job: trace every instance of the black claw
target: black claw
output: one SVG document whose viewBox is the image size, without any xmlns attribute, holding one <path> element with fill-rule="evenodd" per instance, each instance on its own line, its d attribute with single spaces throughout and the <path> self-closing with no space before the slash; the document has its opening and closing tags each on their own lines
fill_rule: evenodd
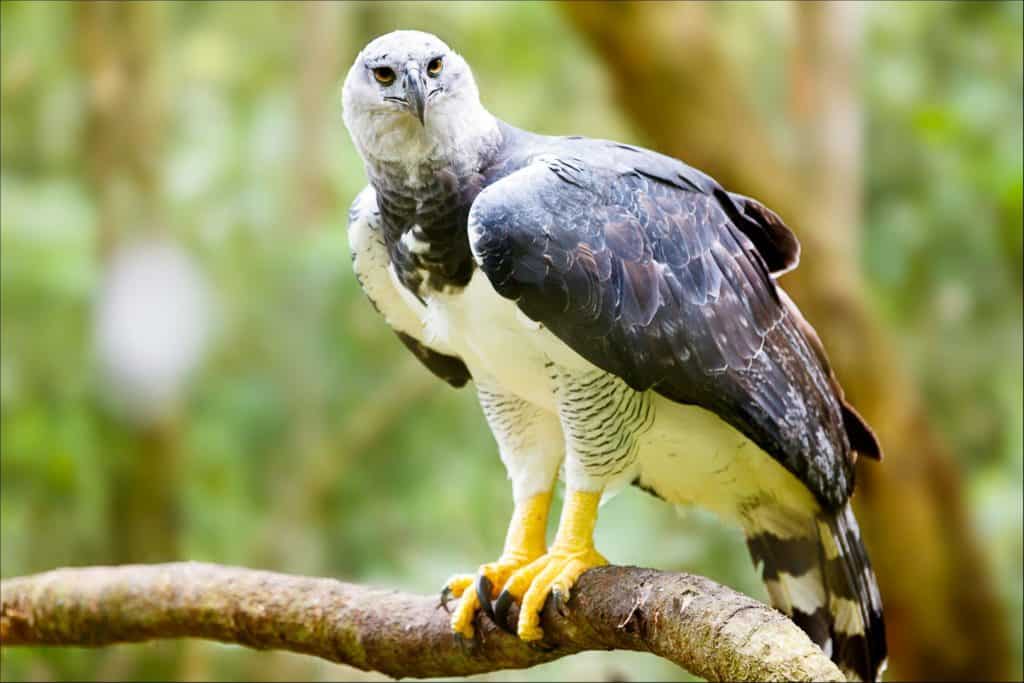
<svg viewBox="0 0 1024 683">
<path fill-rule="evenodd" d="M 455 632 L 453 635 L 456 642 L 460 648 L 464 653 L 471 652 L 475 643 L 475 639 L 467 639 L 460 632 Z"/>
<path fill-rule="evenodd" d="M 443 608 L 447 612 L 445 613 L 451 614 L 451 613 L 448 607 L 448 602 L 452 592 L 449 586 L 445 585 L 440 594 L 439 599 L 439 606 Z"/>
<path fill-rule="evenodd" d="M 499 628 L 513 635 L 517 635 L 515 630 L 508 627 L 508 612 L 514 602 L 514 598 L 507 590 L 503 590 L 498 597 L 494 604 L 492 620 Z"/>
<path fill-rule="evenodd" d="M 567 601 L 566 597 L 558 590 L 552 590 L 551 597 L 552 603 L 554 608 L 560 616 L 564 617 L 568 614 L 566 609 Z"/>
<path fill-rule="evenodd" d="M 481 610 L 486 614 L 491 621 L 495 621 L 495 614 L 491 604 L 491 594 L 493 585 L 489 578 L 482 574 L 477 577 L 475 584 L 476 591 Z"/>
</svg>

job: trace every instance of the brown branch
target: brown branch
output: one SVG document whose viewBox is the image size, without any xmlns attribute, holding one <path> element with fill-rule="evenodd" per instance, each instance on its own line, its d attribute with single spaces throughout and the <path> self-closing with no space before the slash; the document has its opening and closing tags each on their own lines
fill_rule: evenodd
<svg viewBox="0 0 1024 683">
<path fill-rule="evenodd" d="M 702 577 L 627 567 L 605 567 L 585 573 L 560 613 L 549 601 L 541 618 L 547 639 L 541 646 L 527 644 L 497 629 L 486 617 L 479 617 L 477 639 L 460 643 L 449 630 L 448 615 L 435 598 L 369 588 L 322 578 L 311 578 L 200 563 L 165 564 L 63 569 L 0 582 L 0 646 L 29 645 L 98 646 L 163 638 L 199 637 L 264 649 L 290 650 L 398 677 L 444 677 L 531 666 L 585 650 L 621 649 L 653 652 L 708 680 L 844 680 L 836 668 L 793 622 L 761 603 Z"/>
</svg>

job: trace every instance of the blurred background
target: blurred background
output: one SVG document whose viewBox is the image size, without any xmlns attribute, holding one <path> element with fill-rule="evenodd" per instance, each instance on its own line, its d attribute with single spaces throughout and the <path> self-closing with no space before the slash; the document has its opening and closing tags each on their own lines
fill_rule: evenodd
<svg viewBox="0 0 1024 683">
<path fill-rule="evenodd" d="M 469 59 L 491 112 L 535 132 L 615 138 L 675 155 L 778 210 L 804 243 L 802 267 L 782 280 L 822 335 L 849 396 L 881 435 L 886 461 L 862 463 L 855 504 L 882 587 L 890 631 L 890 680 L 1022 678 L 1022 3 L 752 3 L 599 5 L 539 3 L 2 3 L 0 294 L 0 575 L 6 578 L 63 566 L 190 559 L 325 576 L 430 594 L 450 575 L 497 557 L 511 509 L 510 488 L 472 391 L 451 389 L 416 363 L 365 300 L 350 270 L 345 210 L 366 179 L 340 118 L 340 83 L 360 47 L 393 28 L 435 32 Z M 373 679 L 378 677 L 306 657 L 191 641 L 122 646 L 105 650 L 9 649 L 0 661 L 2 679 Z M 698 511 L 682 514 L 632 489 L 603 508 L 596 543 L 613 562 L 698 572 L 765 600 L 740 534 Z M 495 673 L 480 679 L 691 680 L 682 670 L 643 653 L 587 653 L 523 672 Z"/>
</svg>

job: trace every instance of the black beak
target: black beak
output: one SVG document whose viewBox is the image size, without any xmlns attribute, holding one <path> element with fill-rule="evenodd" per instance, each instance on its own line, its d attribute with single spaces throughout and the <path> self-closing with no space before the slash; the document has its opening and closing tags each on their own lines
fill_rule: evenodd
<svg viewBox="0 0 1024 683">
<path fill-rule="evenodd" d="M 426 102 L 426 87 L 418 64 L 414 63 L 410 63 L 406 70 L 405 78 L 404 82 L 406 103 L 410 111 L 423 125 Z"/>
</svg>

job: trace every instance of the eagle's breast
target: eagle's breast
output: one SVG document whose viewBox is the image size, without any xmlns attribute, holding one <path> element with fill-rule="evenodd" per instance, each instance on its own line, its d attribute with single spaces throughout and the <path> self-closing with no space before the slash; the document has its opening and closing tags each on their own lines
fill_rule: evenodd
<svg viewBox="0 0 1024 683">
<path fill-rule="evenodd" d="M 385 241 L 394 271 L 401 284 L 422 301 L 433 292 L 456 292 L 467 286 L 473 274 L 474 266 L 466 229 L 469 208 L 480 189 L 481 181 L 476 174 L 459 175 L 448 166 L 425 161 L 412 167 L 396 162 L 377 162 L 371 170 L 371 183 L 376 190 Z"/>
</svg>

